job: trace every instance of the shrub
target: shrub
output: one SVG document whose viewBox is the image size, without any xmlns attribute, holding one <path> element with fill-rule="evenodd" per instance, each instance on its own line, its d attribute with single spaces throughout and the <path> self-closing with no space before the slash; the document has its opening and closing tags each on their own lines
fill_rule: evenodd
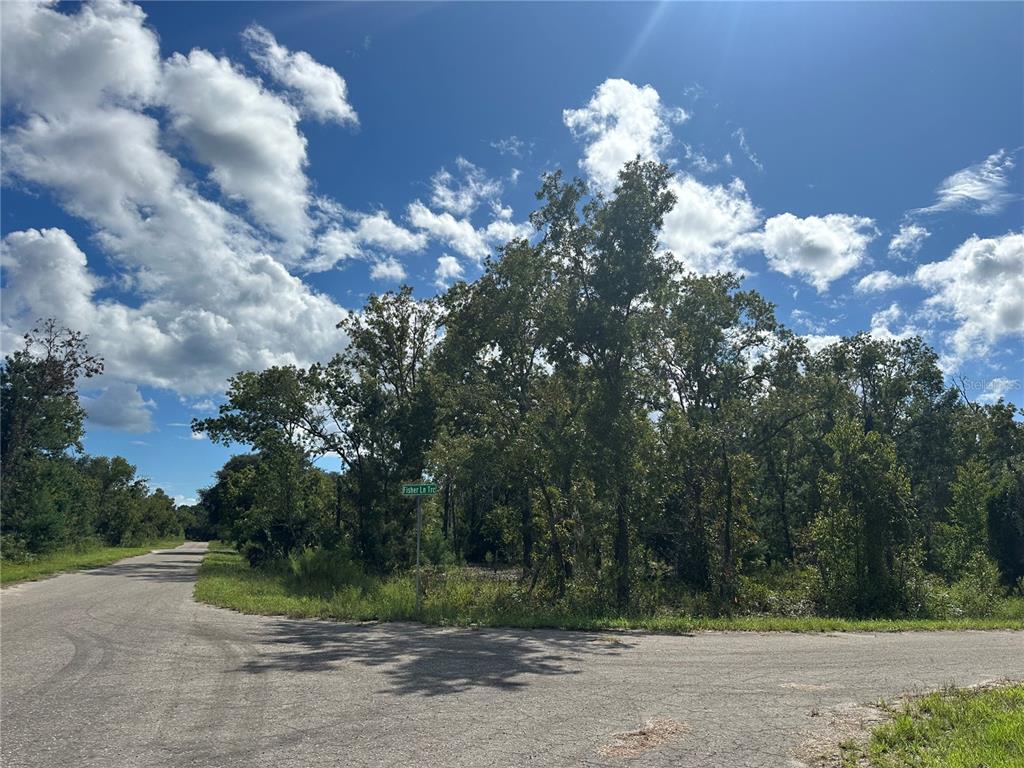
<svg viewBox="0 0 1024 768">
<path fill-rule="evenodd" d="M 816 614 L 816 605 L 821 588 L 821 583 L 817 572 L 810 568 L 797 570 L 772 570 L 750 576 L 740 576 L 738 584 L 738 599 L 741 612 L 745 614 L 766 614 L 782 616 L 808 616 Z"/>
<path fill-rule="evenodd" d="M 15 563 L 28 563 L 35 559 L 36 555 L 31 552 L 28 547 L 26 541 L 22 538 L 13 534 L 3 533 L 0 537 L 0 557 L 4 562 Z"/>
<path fill-rule="evenodd" d="M 964 571 L 964 576 L 952 586 L 950 592 L 953 603 L 959 608 L 960 616 L 979 617 L 990 615 L 1003 595 L 1004 591 L 1000 583 L 1000 574 L 997 565 L 983 554 L 979 552 L 970 559 Z"/>
<path fill-rule="evenodd" d="M 371 588 L 373 581 L 351 557 L 349 552 L 342 548 L 325 549 L 306 550 L 297 555 L 293 555 L 289 560 L 292 586 L 306 593 L 327 596 L 333 595 L 339 588 L 353 586 L 360 590 L 366 590 Z"/>
</svg>

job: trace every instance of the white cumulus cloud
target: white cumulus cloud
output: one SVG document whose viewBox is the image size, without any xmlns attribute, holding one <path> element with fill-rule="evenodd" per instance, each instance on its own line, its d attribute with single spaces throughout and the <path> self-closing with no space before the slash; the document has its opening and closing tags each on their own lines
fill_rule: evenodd
<svg viewBox="0 0 1024 768">
<path fill-rule="evenodd" d="M 415 201 L 408 206 L 409 219 L 413 226 L 426 232 L 431 238 L 440 242 L 461 254 L 479 262 L 488 255 L 489 249 L 483 236 L 468 219 L 458 219 L 449 212 L 436 213 L 419 201 Z"/>
<path fill-rule="evenodd" d="M 379 211 L 373 214 L 347 214 L 347 218 L 354 219 L 354 225 L 350 226 L 336 224 L 331 226 L 318 237 L 314 255 L 303 262 L 303 268 L 309 272 L 319 272 L 328 270 L 349 259 L 370 258 L 382 252 L 391 254 L 412 253 L 420 251 L 427 245 L 427 235 L 422 232 L 413 232 L 395 223 L 386 212 Z"/>
<path fill-rule="evenodd" d="M 203 51 L 161 62 L 155 34 L 144 25 L 145 15 L 133 6 L 101 3 L 76 7 L 71 14 L 33 3 L 3 8 L 4 82 L 38 82 L 38 86 L 4 89 L 6 115 L 3 143 L 5 179 L 48 194 L 89 227 L 93 250 L 87 255 L 63 229 L 10 231 L 3 242 L 4 296 L 2 312 L 4 342 L 47 315 L 88 334 L 91 349 L 105 358 L 107 375 L 113 380 L 196 394 L 221 390 L 227 377 L 239 370 L 325 359 L 345 342 L 335 327 L 345 310 L 292 275 L 281 260 L 279 239 L 265 233 L 302 234 L 304 140 L 294 129 L 294 110 L 223 61 Z M 184 138 L 201 163 L 205 157 L 226 200 L 207 194 L 169 151 L 178 147 L 169 134 Z M 100 283 L 89 263 L 104 257 L 126 300 L 96 298 Z M 240 114 L 221 118 L 206 114 L 203 102 L 228 84 L 235 100 L 226 102 Z M 263 170 L 283 191 L 279 211 L 271 211 L 273 198 L 259 178 L 246 175 L 245 161 Z M 168 132 L 146 107 L 166 105 L 172 127 Z M 281 141 L 276 159 L 264 137 L 250 135 L 266 128 Z M 244 199 L 252 220 L 227 205 L 232 199 Z M 199 72 L 208 74 L 213 82 L 195 83 Z M 65 74 L 77 85 L 73 90 L 62 87 Z"/>
<path fill-rule="evenodd" d="M 370 273 L 372 279 L 380 281 L 399 282 L 405 279 L 407 275 L 404 266 L 393 257 L 388 257 L 373 264 Z"/>
<path fill-rule="evenodd" d="M 892 237 L 888 246 L 889 256 L 906 260 L 912 258 L 921 248 L 925 239 L 929 237 L 931 233 L 923 226 L 913 223 L 903 223 L 897 233 Z"/>
<path fill-rule="evenodd" d="M 431 181 L 432 186 L 431 203 L 434 207 L 451 213 L 457 216 L 466 216 L 473 212 L 483 201 L 494 201 L 500 196 L 503 188 L 501 182 L 495 179 L 488 178 L 482 169 L 460 156 L 456 160 L 456 166 L 459 176 L 455 175 L 443 168 L 434 175 Z"/>
<path fill-rule="evenodd" d="M 912 282 L 911 278 L 904 276 L 899 276 L 889 271 L 883 270 L 870 273 L 861 278 L 855 286 L 855 292 L 860 293 L 876 293 L 885 292 Z"/>
<path fill-rule="evenodd" d="M 155 404 L 152 400 L 145 400 L 135 385 L 127 382 L 113 381 L 106 385 L 98 395 L 93 397 L 83 396 L 81 402 L 87 414 L 88 421 L 93 425 L 134 433 L 145 433 L 153 430 L 152 415 Z"/>
<path fill-rule="evenodd" d="M 176 53 L 166 62 L 164 77 L 164 99 L 170 110 L 172 129 L 186 141 L 198 160 L 211 168 L 211 176 L 228 197 L 244 200 L 258 221 L 288 243 L 300 248 L 306 244 L 310 231 L 308 184 L 304 169 L 307 161 L 305 139 L 298 130 L 298 112 L 280 97 L 264 89 L 258 80 L 249 77 L 225 58 L 218 58 L 205 51 L 195 49 L 186 57 Z"/>
<path fill-rule="evenodd" d="M 446 254 L 438 258 L 435 273 L 435 284 L 440 288 L 444 288 L 453 282 L 462 279 L 465 273 L 463 267 L 457 258 Z"/>
<path fill-rule="evenodd" d="M 6 279 L 2 308 L 4 318 L 23 316 L 30 322 L 30 315 L 58 318 L 65 326 L 77 328 L 90 321 L 93 311 L 91 299 L 100 282 L 88 272 L 86 257 L 68 234 L 59 228 L 13 232 L 4 237 L 0 249 L 0 259 Z"/>
<path fill-rule="evenodd" d="M 788 212 L 766 220 L 761 244 L 771 268 L 789 276 L 800 276 L 821 292 L 827 291 L 830 283 L 857 267 L 864 258 L 867 246 L 878 234 L 873 221 L 869 218 L 838 214 L 799 218 Z"/>
<path fill-rule="evenodd" d="M 88 108 L 107 100 L 128 104 L 140 104 L 152 101 L 158 89 L 160 73 L 159 46 L 156 36 L 142 24 L 146 14 L 131 3 L 107 2 L 83 5 L 76 14 L 63 14 L 53 7 L 35 2 L 4 3 L 0 31 L 0 48 L 3 52 L 2 79 L 0 83 L 4 102 L 14 105 L 23 111 L 55 116 Z"/>
<path fill-rule="evenodd" d="M 976 399 L 981 403 L 995 403 L 1000 399 L 1004 399 L 1008 393 L 1020 387 L 1022 383 L 1018 380 L 1005 377 L 997 377 L 988 381 L 984 392 Z"/>
<path fill-rule="evenodd" d="M 661 237 L 663 246 L 674 254 L 688 269 L 702 274 L 737 270 L 736 258 L 737 250 L 744 242 L 744 236 L 760 224 L 760 213 L 750 200 L 742 181 L 735 179 L 728 185 L 706 185 L 688 175 L 671 180 L 669 187 L 676 197 L 676 204 L 665 217 Z"/>
<path fill-rule="evenodd" d="M 869 332 L 874 338 L 885 341 L 897 341 L 916 336 L 923 336 L 923 331 L 906 322 L 906 315 L 900 306 L 896 303 L 892 303 L 888 308 L 872 313 Z M 903 321 L 903 328 L 898 331 L 893 331 L 893 325 Z"/>
<path fill-rule="evenodd" d="M 837 335 L 819 334 L 807 334 L 802 337 L 805 341 L 809 350 L 812 354 L 816 354 L 826 348 L 841 341 L 842 337 Z"/>
<path fill-rule="evenodd" d="M 349 102 L 346 82 L 337 71 L 316 61 L 305 51 L 294 52 L 279 43 L 270 31 L 259 25 L 253 24 L 244 31 L 243 37 L 250 55 L 261 69 L 292 92 L 296 97 L 303 112 L 322 122 L 332 121 L 341 124 L 358 124 L 358 114 Z"/>
<path fill-rule="evenodd" d="M 619 172 L 625 163 L 638 157 L 645 160 L 659 159 L 672 140 L 670 125 L 684 121 L 689 116 L 681 109 L 670 109 L 663 105 L 657 91 L 650 85 L 639 86 L 622 79 L 607 79 L 599 86 L 585 107 L 563 110 L 563 121 L 574 136 L 585 143 L 584 155 L 580 165 L 597 187 L 604 191 L 610 191 L 616 184 Z"/>
<path fill-rule="evenodd" d="M 959 246 L 946 260 L 920 265 L 915 274 L 916 281 L 932 293 L 924 303 L 930 308 L 956 321 L 956 328 L 947 338 L 946 365 L 985 355 L 997 340 L 1024 334 L 1024 233 L 1008 233 L 1002 236 L 991 238 L 972 237 Z"/>
<path fill-rule="evenodd" d="M 601 84 L 585 107 L 563 110 L 563 122 L 584 146 L 581 166 L 592 182 L 604 193 L 613 189 L 623 165 L 639 156 L 643 160 L 663 161 L 672 141 L 671 126 L 689 119 L 685 111 L 664 106 L 658 92 L 650 85 L 638 86 L 623 79 L 609 79 Z M 672 252 L 688 269 L 701 273 L 737 270 L 736 255 L 746 242 L 746 236 L 760 225 L 760 213 L 750 200 L 743 182 L 737 178 L 727 185 L 707 185 L 687 174 L 680 174 L 668 185 L 678 201 L 665 217 L 661 238 L 662 247 Z M 684 143 L 685 155 L 698 170 L 712 170 L 711 162 Z"/>
</svg>

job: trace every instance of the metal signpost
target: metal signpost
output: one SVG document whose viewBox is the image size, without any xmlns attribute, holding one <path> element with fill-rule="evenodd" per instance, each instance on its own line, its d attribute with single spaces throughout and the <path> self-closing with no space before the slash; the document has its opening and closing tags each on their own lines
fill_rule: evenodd
<svg viewBox="0 0 1024 768">
<path fill-rule="evenodd" d="M 438 489 L 436 484 L 424 482 L 417 483 L 402 483 L 402 496 L 415 496 L 417 517 L 416 524 L 416 602 L 415 609 L 418 616 L 420 612 L 422 599 L 421 580 L 421 543 L 422 517 L 421 500 L 423 496 L 430 496 L 436 494 Z"/>
</svg>

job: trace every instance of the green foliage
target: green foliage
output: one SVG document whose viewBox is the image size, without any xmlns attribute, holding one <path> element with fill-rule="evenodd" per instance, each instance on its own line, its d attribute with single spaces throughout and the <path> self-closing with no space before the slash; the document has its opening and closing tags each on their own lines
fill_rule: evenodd
<svg viewBox="0 0 1024 768">
<path fill-rule="evenodd" d="M 363 313 L 351 315 L 338 324 L 350 338 L 347 348 L 327 363 L 303 370 L 292 367 L 271 368 L 261 372 L 243 372 L 231 379 L 227 401 L 216 417 L 194 422 L 192 427 L 227 445 L 236 442 L 251 445 L 261 456 L 255 485 L 245 482 L 243 505 L 231 504 L 221 512 L 232 520 L 233 535 L 256 562 L 279 557 L 321 540 L 323 515 L 333 514 L 333 535 L 336 539 L 346 528 L 359 555 L 371 567 L 383 569 L 409 563 L 413 554 L 408 535 L 413 525 L 412 513 L 397 491 L 400 481 L 420 476 L 433 428 L 434 399 L 426 367 L 437 329 L 437 309 L 433 302 L 417 302 L 407 286 L 397 293 L 371 297 Z M 335 481 L 332 500 L 324 489 L 305 488 L 300 475 L 308 473 L 312 457 L 335 453 L 345 466 L 344 477 Z M 276 477 L 266 482 L 263 470 L 268 470 Z M 217 507 L 226 498 L 219 494 L 212 504 Z"/>
<path fill-rule="evenodd" d="M 936 525 L 935 549 L 938 562 L 943 573 L 951 580 L 956 580 L 962 575 L 970 560 L 979 553 L 984 553 L 987 542 L 987 503 L 993 491 L 986 466 L 977 459 L 972 459 L 956 470 L 956 478 L 951 487 L 952 502 L 947 511 L 949 522 Z"/>
<path fill-rule="evenodd" d="M 340 588 L 353 588 L 364 590 L 371 586 L 372 579 L 366 576 L 361 567 L 344 548 L 333 549 L 308 549 L 290 557 L 284 570 L 290 577 L 288 583 L 293 590 L 307 594 L 322 596 L 330 596 Z"/>
<path fill-rule="evenodd" d="M 1012 584 L 1024 577 L 1024 472 L 1019 457 L 1015 466 L 1007 462 L 1009 467 L 1001 472 L 995 488 L 987 503 L 989 549 L 1000 568 L 1005 583 Z"/>
<path fill-rule="evenodd" d="M 195 523 L 232 540 L 256 563 L 279 563 L 311 550 L 341 551 L 394 597 L 385 615 L 405 615 L 402 588 L 415 555 L 415 506 L 398 492 L 402 481 L 428 475 L 441 490 L 426 506 L 423 553 L 429 565 L 486 564 L 488 572 L 519 578 L 515 586 L 478 583 L 481 595 L 501 595 L 503 610 L 578 616 L 650 617 L 664 610 L 726 617 L 772 613 L 803 620 L 812 614 L 913 618 L 993 615 L 1015 605 L 993 580 L 992 559 L 1006 588 L 1024 577 L 1024 426 L 1012 404 L 977 405 L 944 381 L 936 353 L 919 339 L 883 340 L 862 332 L 812 354 L 803 340 L 778 322 L 773 306 L 733 275 L 694 276 L 661 247 L 659 231 L 673 201 L 668 167 L 636 160 L 624 166 L 612 195 L 590 194 L 583 182 L 552 173 L 542 181 L 533 237 L 511 240 L 473 283 L 458 283 L 436 300 L 418 301 L 408 287 L 374 297 L 339 323 L 349 342 L 333 359 L 307 368 L 281 367 L 234 376 L 219 415 L 194 424 L 218 441 L 250 445 L 252 455 L 232 458 L 202 495 Z M 354 614 L 374 613 L 375 600 L 349 584 L 342 599 Z M 326 476 L 311 463 L 327 453 L 341 457 L 342 472 Z M 451 615 L 496 615 L 497 608 L 456 604 Z M 445 576 L 457 604 L 464 582 Z"/>
<path fill-rule="evenodd" d="M 740 577 L 738 600 L 742 612 L 748 614 L 765 614 L 775 616 L 787 616 L 796 617 L 817 615 L 820 611 L 821 586 L 819 572 L 812 567 L 799 570 L 775 569 L 769 572 L 756 575 Z"/>
<path fill-rule="evenodd" d="M 422 555 L 428 572 L 427 614 L 439 621 L 527 622 L 531 616 L 569 625 L 690 626 L 694 614 L 748 622 L 807 622 L 822 615 L 953 621 L 1019 615 L 1024 597 L 1007 598 L 1006 590 L 1024 579 L 1024 422 L 1013 404 L 977 405 L 945 382 L 934 351 L 918 339 L 884 340 L 860 333 L 812 354 L 803 340 L 778 322 L 773 306 L 734 275 L 695 276 L 661 246 L 660 229 L 674 202 L 668 167 L 638 160 L 626 164 L 611 195 L 590 194 L 583 182 L 552 173 L 543 180 L 532 237 L 509 241 L 473 283 L 458 283 L 437 299 L 418 300 L 409 287 L 375 296 L 339 322 L 339 353 L 308 368 L 280 366 L 234 375 L 218 415 L 192 423 L 215 441 L 251 450 L 228 460 L 193 507 L 177 509 L 161 490 L 152 491 L 125 459 L 79 456 L 83 414 L 75 385 L 102 369 L 79 335 L 48 322 L 4 360 L 0 383 L 3 478 L 0 536 L 4 557 L 26 559 L 80 540 L 125 545 L 179 533 L 229 540 L 255 568 L 244 577 L 255 590 L 271 590 L 291 612 L 306 604 L 345 617 L 410 617 L 413 603 L 409 571 L 416 554 L 416 505 L 399 493 L 402 482 L 427 476 L 441 491 L 423 505 Z M 316 463 L 324 455 L 339 457 L 341 472 L 323 472 Z"/>
<path fill-rule="evenodd" d="M 21 558 L 4 547 L 4 558 L 0 563 L 0 583 L 7 584 L 22 581 L 35 580 L 58 573 L 99 567 L 113 563 L 124 558 L 145 554 L 154 549 L 175 547 L 182 543 L 180 536 L 166 539 L 157 539 L 140 546 L 126 547 L 112 547 L 104 546 L 94 540 L 83 540 L 75 546 L 46 553 L 42 555 L 31 555 L 23 552 Z"/>
<path fill-rule="evenodd" d="M 823 601 L 828 611 L 842 615 L 883 615 L 907 606 L 906 588 L 918 566 L 913 551 L 916 545 L 912 515 L 909 480 L 899 463 L 893 442 L 877 432 L 864 432 L 860 425 L 849 419 L 838 423 L 824 440 L 834 453 L 830 467 L 821 473 L 819 484 L 823 510 L 811 529 L 817 544 L 817 555 L 823 590 Z"/>
<path fill-rule="evenodd" d="M 921 768 L 1014 768 L 1024 763 L 1024 685 L 1008 685 L 986 690 L 954 690 L 931 694 L 908 702 L 894 712 L 891 720 L 875 729 L 866 745 L 847 745 L 844 751 L 844 765 L 889 768 L 912 765 Z"/>
<path fill-rule="evenodd" d="M 607 608 L 608 597 L 600 595 L 594 587 L 574 578 L 565 596 L 554 601 L 536 595 L 506 572 L 459 568 L 425 569 L 425 596 L 421 613 L 415 613 L 414 577 L 409 572 L 383 577 L 361 572 L 344 556 L 324 551 L 304 555 L 312 564 L 281 563 L 253 570 L 239 554 L 218 552 L 205 557 L 194 594 L 197 600 L 247 613 L 344 620 L 419 620 L 438 625 L 542 627 L 589 630 L 640 630 L 681 634 L 701 630 L 780 631 L 859 631 L 882 632 L 916 630 L 1024 628 L 1024 619 L 1019 602 L 989 618 L 851 620 L 837 617 L 750 615 L 708 618 L 706 600 L 696 594 L 677 608 L 623 615 Z M 311 575 L 307 582 L 297 573 L 302 570 Z"/>
<path fill-rule="evenodd" d="M 259 454 L 233 457 L 217 474 L 217 483 L 200 491 L 199 507 L 209 532 L 234 543 L 254 565 L 285 559 L 317 544 L 336 541 L 338 521 L 335 479 L 313 467 L 305 456 L 289 443 L 262 439 L 263 449 Z"/>
<path fill-rule="evenodd" d="M 88 353 L 84 337 L 49 320 L 25 336 L 24 347 L 5 357 L 0 372 L 0 433 L 2 437 L 2 467 L 0 539 L 4 561 L 30 561 L 40 554 L 68 548 L 76 549 L 96 539 L 115 547 L 135 546 L 148 541 L 182 536 L 183 520 L 172 501 L 160 488 L 151 493 L 145 481 L 136 477 L 136 468 L 120 457 L 109 458 L 80 455 L 84 414 L 75 388 L 79 379 L 92 377 L 102 371 L 102 360 Z"/>
<path fill-rule="evenodd" d="M 981 552 L 976 551 L 963 569 L 961 577 L 952 587 L 951 594 L 954 609 L 959 615 L 978 617 L 991 615 L 996 605 L 1003 597 L 1006 591 L 1000 583 L 1000 574 L 997 565 Z"/>
</svg>

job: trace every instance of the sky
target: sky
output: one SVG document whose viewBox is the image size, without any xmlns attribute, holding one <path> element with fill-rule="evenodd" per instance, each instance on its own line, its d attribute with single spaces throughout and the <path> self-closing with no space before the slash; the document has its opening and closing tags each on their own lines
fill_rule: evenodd
<svg viewBox="0 0 1024 768">
<path fill-rule="evenodd" d="M 607 193 L 621 164 L 637 155 L 671 164 L 677 204 L 666 218 L 660 247 L 697 273 L 733 270 L 776 305 L 778 317 L 816 348 L 862 330 L 884 339 L 920 335 L 937 350 L 944 373 L 963 382 L 972 400 L 1024 402 L 1024 3 L 546 4 L 59 3 L 9 2 L 0 11 L 2 165 L 0 343 L 7 352 L 38 317 L 51 317 L 88 334 L 91 350 L 104 356 L 105 373 L 79 386 L 87 413 L 86 451 L 127 457 L 151 483 L 186 504 L 234 451 L 191 433 L 189 421 L 215 413 L 229 376 L 238 371 L 327 360 L 346 343 L 336 324 L 371 294 L 410 284 L 418 297 L 432 296 L 457 279 L 473 280 L 502 243 L 531 233 L 527 221 L 542 174 L 560 169 Z"/>
</svg>

